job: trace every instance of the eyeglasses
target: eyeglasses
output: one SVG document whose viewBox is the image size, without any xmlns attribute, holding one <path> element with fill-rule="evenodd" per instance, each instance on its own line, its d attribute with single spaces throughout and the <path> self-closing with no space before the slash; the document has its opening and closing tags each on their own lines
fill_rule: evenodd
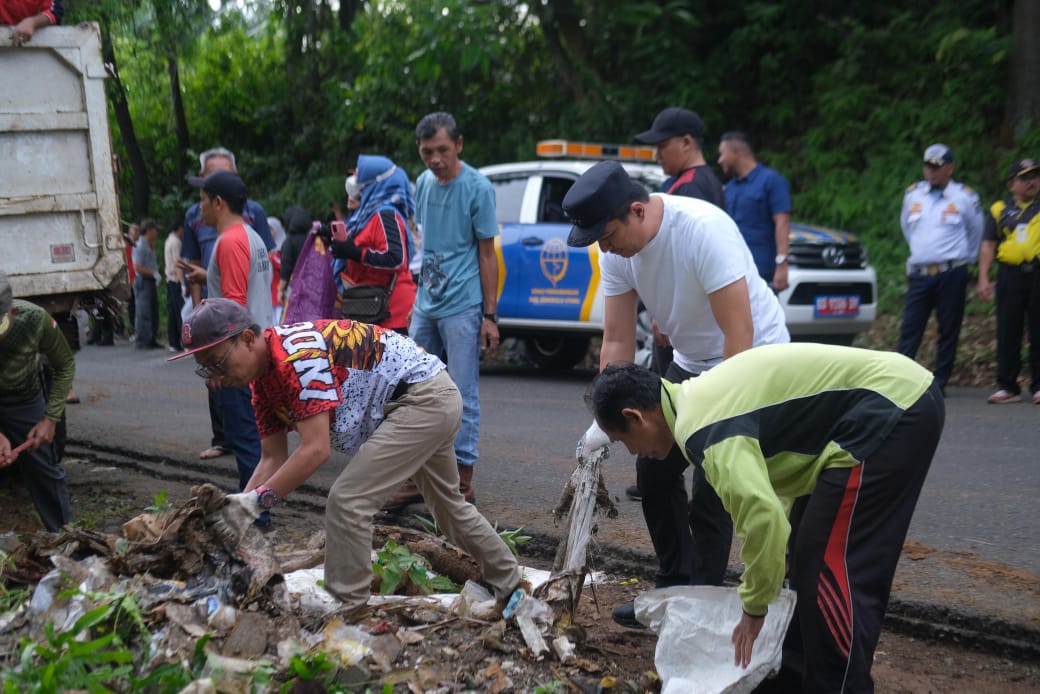
<svg viewBox="0 0 1040 694">
<path fill-rule="evenodd" d="M 198 364 L 195 369 L 195 373 L 200 377 L 206 379 L 222 377 L 226 372 L 224 364 L 237 344 L 238 337 L 236 336 L 231 339 L 229 347 L 218 361 L 208 365 Z"/>
</svg>

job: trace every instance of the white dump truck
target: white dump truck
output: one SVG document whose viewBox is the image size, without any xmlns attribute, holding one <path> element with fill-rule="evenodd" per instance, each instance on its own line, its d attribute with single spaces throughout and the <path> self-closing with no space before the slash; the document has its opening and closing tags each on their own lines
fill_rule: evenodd
<svg viewBox="0 0 1040 694">
<path fill-rule="evenodd" d="M 14 46 L 11 27 L 0 27 L 0 267 L 9 275 L 15 297 L 30 300 L 46 308 L 67 331 L 72 341 L 76 325 L 68 318 L 77 307 L 109 312 L 118 310 L 118 300 L 129 297 L 124 240 L 121 231 L 105 90 L 106 69 L 102 59 L 99 27 L 91 23 L 74 26 L 39 29 L 28 44 Z"/>
</svg>

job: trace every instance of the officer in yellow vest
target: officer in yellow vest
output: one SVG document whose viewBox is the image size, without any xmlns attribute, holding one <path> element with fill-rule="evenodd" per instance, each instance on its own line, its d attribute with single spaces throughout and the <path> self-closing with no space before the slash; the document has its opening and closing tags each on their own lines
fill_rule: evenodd
<svg viewBox="0 0 1040 694">
<path fill-rule="evenodd" d="M 989 278 L 989 269 L 995 257 L 998 267 L 996 285 L 997 390 L 987 398 L 989 403 L 1000 404 L 1022 401 L 1018 378 L 1021 367 L 1021 347 L 1024 328 L 1028 324 L 1032 403 L 1040 405 L 1040 166 L 1032 159 L 1023 159 L 1012 163 L 1006 178 L 1009 195 L 991 206 L 980 252 L 978 290 L 981 297 L 987 301 L 993 300 L 993 285 Z"/>
</svg>

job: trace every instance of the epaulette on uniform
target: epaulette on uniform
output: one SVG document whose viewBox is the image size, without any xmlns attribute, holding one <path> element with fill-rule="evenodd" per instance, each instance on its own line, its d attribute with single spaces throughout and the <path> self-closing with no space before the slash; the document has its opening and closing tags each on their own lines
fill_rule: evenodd
<svg viewBox="0 0 1040 694">
<path fill-rule="evenodd" d="M 918 181 L 909 185 L 906 189 L 906 195 L 912 192 L 916 189 L 923 183 L 923 181 Z"/>
</svg>

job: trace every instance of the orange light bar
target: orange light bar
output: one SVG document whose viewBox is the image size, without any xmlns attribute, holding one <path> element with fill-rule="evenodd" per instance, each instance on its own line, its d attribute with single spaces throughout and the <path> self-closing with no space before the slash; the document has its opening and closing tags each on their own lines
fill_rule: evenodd
<svg viewBox="0 0 1040 694">
<path fill-rule="evenodd" d="M 538 142 L 536 146 L 536 154 L 540 157 L 565 157 L 595 159 L 605 159 L 629 161 L 655 162 L 655 148 L 646 146 L 603 144 L 561 140 L 544 140 Z"/>
</svg>

